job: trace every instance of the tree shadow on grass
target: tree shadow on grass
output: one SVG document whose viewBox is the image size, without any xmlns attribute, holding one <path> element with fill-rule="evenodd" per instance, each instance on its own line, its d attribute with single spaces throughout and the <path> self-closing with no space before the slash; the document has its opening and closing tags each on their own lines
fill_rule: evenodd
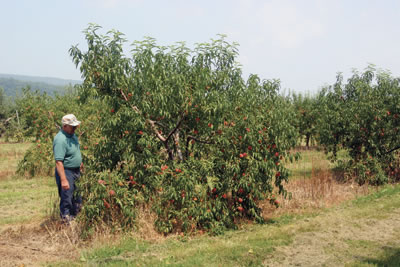
<svg viewBox="0 0 400 267">
<path fill-rule="evenodd" d="M 383 247 L 384 252 L 385 253 L 378 258 L 380 259 L 374 258 L 364 257 L 360 258 L 360 262 L 364 263 L 373 264 L 377 266 L 393 267 L 396 266 L 396 267 L 400 266 L 400 248 L 398 247 Z"/>
</svg>

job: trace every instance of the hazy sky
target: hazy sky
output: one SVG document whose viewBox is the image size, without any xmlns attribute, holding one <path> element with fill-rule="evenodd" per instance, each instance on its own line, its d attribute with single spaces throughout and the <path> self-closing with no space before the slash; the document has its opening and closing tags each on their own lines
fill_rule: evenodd
<svg viewBox="0 0 400 267">
<path fill-rule="evenodd" d="M 0 73 L 55 77 L 70 79 L 80 79 L 80 75 L 67 52 L 71 45 L 79 44 L 80 48 L 85 50 L 86 46 L 82 31 L 92 22 L 104 27 L 102 33 L 114 29 L 123 32 L 130 43 L 148 36 L 156 38 L 159 45 L 170 45 L 179 41 L 185 41 L 190 48 L 196 43 L 209 41 L 220 33 L 228 35 L 228 40 L 238 42 L 240 55 L 238 59 L 241 64 L 246 78 L 251 73 L 257 74 L 264 79 L 281 79 L 282 89 L 300 92 L 316 92 L 321 86 L 334 83 L 337 72 L 343 72 L 347 78 L 353 69 L 364 70 L 370 62 L 381 69 L 390 70 L 394 76 L 400 77 L 400 0 L 224 0 L 50 0 L 0 0 Z"/>
</svg>

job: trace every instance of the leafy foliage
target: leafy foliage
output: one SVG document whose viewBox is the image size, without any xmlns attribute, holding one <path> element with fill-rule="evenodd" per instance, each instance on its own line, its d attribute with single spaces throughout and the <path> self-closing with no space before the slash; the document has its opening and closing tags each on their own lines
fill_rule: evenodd
<svg viewBox="0 0 400 267">
<path fill-rule="evenodd" d="M 19 163 L 18 170 L 18 174 L 26 174 L 30 176 L 34 176 L 38 174 L 54 174 L 54 159 L 52 149 L 52 143 L 54 137 L 60 129 L 61 125 L 61 119 L 65 114 L 74 113 L 79 118 L 83 118 L 87 119 L 76 132 L 81 141 L 83 153 L 86 161 L 88 156 L 86 151 L 89 145 L 93 144 L 96 137 L 96 128 L 94 123 L 97 119 L 97 114 L 101 108 L 99 101 L 93 102 L 88 102 L 86 106 L 81 106 L 78 101 L 78 97 L 75 92 L 71 91 L 67 94 L 62 96 L 58 95 L 52 97 L 44 93 L 37 91 L 32 92 L 29 88 L 25 88 L 22 95 L 16 99 L 16 105 L 19 111 L 21 125 L 15 133 L 19 134 L 27 140 L 32 140 L 36 145 L 28 150 L 23 160 Z"/>
<path fill-rule="evenodd" d="M 399 180 L 400 174 L 398 155 L 397 149 L 400 148 L 399 132 L 400 122 L 399 116 L 400 112 L 400 106 L 398 101 L 400 92 L 399 79 L 391 77 L 388 72 L 378 72 L 371 66 L 362 73 L 355 72 L 345 85 L 342 75 L 338 75 L 336 83 L 332 86 L 321 91 L 318 99 L 321 112 L 321 118 L 319 122 L 319 134 L 321 144 L 325 145 L 327 151 L 333 153 L 333 159 L 336 159 L 338 149 L 345 148 L 349 153 L 352 160 L 346 164 L 350 175 L 356 177 L 359 183 L 383 184 L 389 181 Z"/>
<path fill-rule="evenodd" d="M 240 68 L 235 62 L 237 51 L 236 44 L 230 44 L 222 37 L 209 43 L 198 44 L 192 51 L 182 43 L 169 47 L 157 46 L 154 39 L 148 38 L 141 42 L 133 42 L 132 58 L 125 57 L 122 47 L 125 41 L 122 34 L 111 30 L 105 37 L 97 33 L 100 27 L 92 25 L 85 32 L 89 51 L 83 52 L 73 46 L 70 51 L 76 65 L 80 67 L 84 82 L 79 89 L 80 102 L 84 105 L 91 99 L 102 101 L 103 107 L 107 112 L 98 117 L 99 133 L 98 145 L 92 149 L 87 173 L 82 183 L 86 197 L 85 220 L 87 227 L 93 226 L 100 220 L 104 222 L 119 222 L 123 227 L 134 223 L 126 217 L 133 214 L 137 203 L 151 202 L 158 217 L 155 223 L 159 231 L 166 233 L 174 231 L 193 231 L 197 229 L 207 229 L 218 232 L 226 228 L 235 228 L 236 218 L 245 217 L 262 221 L 258 202 L 270 196 L 276 187 L 280 194 L 286 194 L 283 184 L 288 178 L 288 171 L 282 163 L 295 157 L 287 151 L 296 143 L 297 134 L 291 120 L 294 116 L 288 102 L 278 95 L 279 81 L 262 81 L 254 75 L 244 82 Z"/>
<path fill-rule="evenodd" d="M 317 131 L 317 124 L 319 112 L 317 103 L 316 98 L 308 95 L 304 96 L 301 94 L 296 94 L 294 93 L 291 99 L 293 106 L 297 114 L 296 123 L 299 133 L 301 140 L 299 141 L 303 141 L 303 137 L 306 144 L 306 147 L 309 148 L 312 142 L 316 139 Z"/>
</svg>

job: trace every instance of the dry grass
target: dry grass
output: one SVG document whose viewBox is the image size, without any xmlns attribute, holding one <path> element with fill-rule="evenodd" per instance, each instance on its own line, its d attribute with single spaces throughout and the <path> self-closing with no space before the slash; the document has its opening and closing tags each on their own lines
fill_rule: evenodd
<svg viewBox="0 0 400 267">
<path fill-rule="evenodd" d="M 0 208 L 2 211 L 0 214 L 0 232 L 7 227 L 23 224 L 30 222 L 39 222 L 48 216 L 49 210 L 52 204 L 57 198 L 57 191 L 54 178 L 50 177 L 38 177 L 35 179 L 26 179 L 12 176 L 1 180 L 0 193 Z"/>
<path fill-rule="evenodd" d="M 152 241 L 157 241 L 164 240 L 165 236 L 161 234 L 156 230 L 154 226 L 154 222 L 156 221 L 157 217 L 155 213 L 151 211 L 151 207 L 143 206 L 141 207 L 140 207 L 138 211 L 137 224 L 137 231 L 134 235 L 140 238 L 140 239 Z"/>
<path fill-rule="evenodd" d="M 7 143 L 0 143 L 1 147 L 0 154 L 0 180 L 4 179 L 13 175 L 14 175 L 17 168 L 18 162 L 23 156 L 25 152 L 29 147 L 32 144 L 28 143 L 9 144 Z"/>
<path fill-rule="evenodd" d="M 281 196 L 278 197 L 280 207 L 277 209 L 266 201 L 262 202 L 263 213 L 264 217 L 269 218 L 277 216 L 281 214 L 294 213 L 300 213 L 306 211 L 311 211 L 315 209 L 327 208 L 357 197 L 369 193 L 369 186 L 360 186 L 354 183 L 344 183 L 340 173 L 334 173 L 332 170 L 332 165 L 326 158 L 322 152 L 314 151 L 309 151 L 303 154 L 303 160 L 298 163 L 289 164 L 289 169 L 294 173 L 289 182 L 285 187 L 292 197 L 285 198 Z"/>
<path fill-rule="evenodd" d="M 79 250 L 83 244 L 79 238 L 78 229 L 77 225 L 65 225 L 58 221 L 49 219 L 39 225 L 35 222 L 12 227 L 2 231 L 0 239 L 0 266 L 20 266 L 24 264 L 28 266 L 35 266 L 39 263 L 53 262 L 65 259 L 75 259 L 79 254 Z"/>
</svg>

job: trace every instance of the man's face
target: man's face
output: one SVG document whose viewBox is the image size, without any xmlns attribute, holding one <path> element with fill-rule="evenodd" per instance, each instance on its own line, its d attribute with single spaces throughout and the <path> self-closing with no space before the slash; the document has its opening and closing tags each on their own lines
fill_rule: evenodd
<svg viewBox="0 0 400 267">
<path fill-rule="evenodd" d="M 77 127 L 77 126 L 64 125 L 63 128 L 64 131 L 69 134 L 74 134 L 75 130 Z"/>
</svg>

